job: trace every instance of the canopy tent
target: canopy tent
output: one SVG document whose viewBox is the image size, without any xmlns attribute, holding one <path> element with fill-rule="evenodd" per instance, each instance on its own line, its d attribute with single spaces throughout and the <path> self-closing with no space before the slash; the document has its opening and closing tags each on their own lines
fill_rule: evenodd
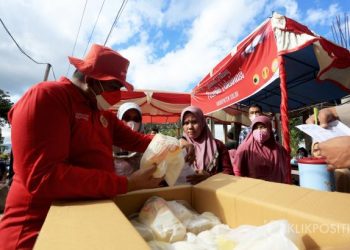
<svg viewBox="0 0 350 250">
<path fill-rule="evenodd" d="M 290 147 L 288 111 L 326 101 L 337 100 L 347 95 L 350 91 L 350 54 L 348 50 L 338 46 L 322 37 L 314 33 L 305 26 L 287 17 L 274 13 L 272 17 L 268 19 L 240 43 L 217 65 L 204 78 L 192 91 L 191 98 L 191 104 L 200 107 L 207 114 L 224 108 L 237 103 L 249 105 L 253 102 L 262 105 L 264 111 L 277 112 L 281 113 L 283 139 L 283 145 L 290 154 Z"/>
<path fill-rule="evenodd" d="M 141 108 L 143 115 L 143 123 L 175 123 L 179 121 L 182 110 L 190 105 L 191 100 L 190 93 L 168 92 L 153 90 L 145 90 L 125 91 L 123 90 L 119 92 L 111 92 L 106 95 L 107 101 L 113 104 L 111 110 L 117 112 L 121 105 L 126 102 L 133 102 L 138 104 Z M 228 107 L 228 108 L 214 112 L 206 116 L 221 124 L 230 124 L 233 122 L 238 122 L 247 125 L 249 120 L 245 112 L 233 107 Z"/>
<path fill-rule="evenodd" d="M 247 107 L 245 111 L 244 108 L 235 106 L 236 105 L 233 105 L 216 111 L 207 114 L 204 116 L 212 118 L 216 123 L 229 125 L 230 124 L 235 123 L 239 123 L 247 126 L 248 124 L 249 126 L 250 122 L 248 115 L 248 111 Z"/>
<path fill-rule="evenodd" d="M 142 117 L 144 123 L 174 123 L 178 121 L 180 116 L 183 109 L 190 105 L 190 94 L 188 93 L 164 92 L 152 90 L 137 90 L 133 91 L 121 91 L 121 101 L 113 105 L 112 110 L 117 111 L 122 104 L 126 102 L 133 102 L 138 104 L 141 108 L 143 115 L 143 119 Z"/>
<path fill-rule="evenodd" d="M 350 92 L 350 54 L 348 50 L 338 46 L 312 32 L 305 26 L 275 12 L 272 17 L 268 19 L 240 43 L 217 65 L 204 78 L 192 91 L 191 98 L 191 104 L 200 107 L 207 114 L 238 103 L 249 106 L 253 102 L 262 105 L 264 111 L 275 112 L 280 112 L 282 119 L 283 143 L 289 153 L 288 116 L 287 111 L 327 101 L 340 99 Z"/>
</svg>

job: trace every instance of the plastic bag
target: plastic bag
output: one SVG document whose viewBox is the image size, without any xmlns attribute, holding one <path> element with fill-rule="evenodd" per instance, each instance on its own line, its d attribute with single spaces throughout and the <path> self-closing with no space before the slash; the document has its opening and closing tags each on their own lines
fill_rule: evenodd
<svg viewBox="0 0 350 250">
<path fill-rule="evenodd" d="M 301 239 L 292 229 L 288 221 L 284 220 L 276 220 L 264 225 L 256 227 L 254 226 L 241 226 L 234 230 L 238 233 L 235 239 L 238 243 L 236 249 L 240 250 L 247 249 L 252 249 L 271 250 L 276 249 L 295 250 L 299 249 L 301 250 L 305 249 Z"/>
<path fill-rule="evenodd" d="M 169 207 L 177 218 L 179 219 L 186 228 L 187 232 L 191 232 L 192 233 L 197 234 L 205 230 L 209 230 L 214 226 L 221 223 L 219 219 L 213 214 L 209 212 L 205 212 L 201 214 L 199 214 L 192 209 L 185 201 L 166 201 Z"/>
<path fill-rule="evenodd" d="M 177 218 L 168 206 L 165 200 L 159 197 L 153 196 L 146 201 L 139 214 L 139 221 L 144 224 L 150 227 L 155 235 L 155 239 L 160 241 L 173 242 L 185 239 L 186 232 L 186 228 Z"/>
<path fill-rule="evenodd" d="M 150 168 L 153 164 L 157 164 L 157 170 L 154 172 L 153 177 L 158 178 L 164 177 L 166 181 L 169 186 L 173 186 L 180 174 L 185 162 L 179 142 L 176 138 L 160 134 L 156 134 L 144 153 L 141 159 L 140 166 L 141 169 Z"/>
<path fill-rule="evenodd" d="M 138 232 L 143 238 L 146 241 L 150 241 L 155 239 L 154 235 L 151 228 L 148 226 L 140 222 L 136 219 L 132 219 L 134 220 L 131 220 L 131 223 L 135 228 Z"/>
<path fill-rule="evenodd" d="M 183 167 L 179 175 L 179 176 L 176 181 L 175 185 L 188 184 L 190 183 L 188 181 L 187 183 L 186 177 L 192 175 L 196 174 L 196 172 L 193 166 L 186 162 L 185 162 Z M 182 152 L 184 158 L 187 153 L 185 149 Z"/>
</svg>

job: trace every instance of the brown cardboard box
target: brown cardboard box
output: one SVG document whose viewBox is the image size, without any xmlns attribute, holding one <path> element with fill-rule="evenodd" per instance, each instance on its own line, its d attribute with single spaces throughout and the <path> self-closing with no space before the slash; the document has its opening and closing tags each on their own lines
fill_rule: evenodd
<svg viewBox="0 0 350 250">
<path fill-rule="evenodd" d="M 301 233 L 303 241 L 307 249 L 350 249 L 350 195 L 341 193 L 317 191 L 289 185 L 267 182 L 260 180 L 248 178 L 242 178 L 219 174 L 195 186 L 180 186 L 150 190 L 139 191 L 120 196 L 115 201 L 118 207 L 111 201 L 96 201 L 69 203 L 57 203 L 52 206 L 35 245 L 35 249 L 149 249 L 146 243 L 128 221 L 125 216 L 139 211 L 145 201 L 154 194 L 169 200 L 179 199 L 188 201 L 199 212 L 210 211 L 220 217 L 222 221 L 232 227 L 236 227 L 243 224 L 261 225 L 276 219 L 287 219 L 295 231 Z"/>
</svg>

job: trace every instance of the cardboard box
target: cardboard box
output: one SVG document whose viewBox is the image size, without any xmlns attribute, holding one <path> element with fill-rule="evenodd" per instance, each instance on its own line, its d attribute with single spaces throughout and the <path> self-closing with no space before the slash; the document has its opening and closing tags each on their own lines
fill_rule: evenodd
<svg viewBox="0 0 350 250">
<path fill-rule="evenodd" d="M 214 213 L 225 223 L 232 227 L 236 227 L 243 224 L 262 225 L 276 219 L 287 219 L 291 225 L 291 229 L 300 233 L 307 249 L 350 249 L 350 195 L 342 193 L 318 191 L 302 188 L 296 186 L 274 183 L 255 179 L 230 176 L 222 174 L 218 174 L 195 186 L 178 186 L 171 188 L 164 188 L 132 192 L 128 194 L 119 196 L 114 202 L 109 200 L 68 203 L 56 203 L 51 207 L 34 249 L 149 249 L 147 244 L 129 222 L 125 216 L 139 211 L 146 200 L 153 195 L 157 195 L 169 200 L 186 200 L 199 212 L 209 211 Z"/>
</svg>

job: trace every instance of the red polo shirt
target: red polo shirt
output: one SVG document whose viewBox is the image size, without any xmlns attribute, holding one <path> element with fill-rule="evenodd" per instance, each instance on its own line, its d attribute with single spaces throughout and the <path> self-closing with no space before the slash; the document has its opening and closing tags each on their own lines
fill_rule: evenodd
<svg viewBox="0 0 350 250">
<path fill-rule="evenodd" d="M 31 88 L 14 106 L 9 114 L 14 159 L 14 179 L 7 198 L 5 212 L 0 225 L 0 249 L 32 248 L 52 201 L 62 199 L 66 200 L 71 199 L 108 198 L 127 192 L 127 179 L 114 174 L 112 151 L 112 144 L 130 151 L 144 152 L 151 140 L 149 136 L 134 133 L 110 112 L 96 110 L 82 94 L 79 89 L 66 78 L 62 78 L 57 82 L 46 82 L 40 83 Z"/>
</svg>

